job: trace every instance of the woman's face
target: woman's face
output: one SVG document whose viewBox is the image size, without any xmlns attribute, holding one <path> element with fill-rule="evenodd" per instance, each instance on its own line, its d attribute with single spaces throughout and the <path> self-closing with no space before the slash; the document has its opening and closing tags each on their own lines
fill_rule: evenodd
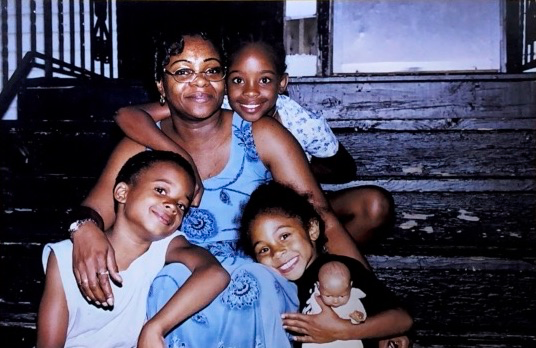
<svg viewBox="0 0 536 348">
<path fill-rule="evenodd" d="M 223 99 L 225 87 L 225 81 L 209 81 L 202 72 L 210 71 L 215 68 L 223 67 L 218 53 L 210 41 L 205 40 L 199 36 L 184 36 L 184 48 L 182 53 L 170 57 L 169 63 L 164 67 L 167 72 L 164 72 L 162 80 L 156 84 L 160 93 L 166 98 L 172 114 L 176 114 L 186 118 L 195 119 L 204 119 L 209 118 L 220 110 Z M 193 80 L 189 82 L 177 82 L 172 75 L 180 69 L 190 69 L 196 73 Z"/>
</svg>

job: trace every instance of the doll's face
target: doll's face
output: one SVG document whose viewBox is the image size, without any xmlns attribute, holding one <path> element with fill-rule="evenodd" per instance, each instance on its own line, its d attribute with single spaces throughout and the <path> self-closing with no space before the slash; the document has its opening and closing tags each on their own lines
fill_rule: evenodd
<svg viewBox="0 0 536 348">
<path fill-rule="evenodd" d="M 335 308 L 341 306 L 345 304 L 349 301 L 351 291 L 351 287 L 352 283 L 348 278 L 340 274 L 327 274 L 319 277 L 318 288 L 322 299 L 325 304 L 331 307 Z"/>
</svg>

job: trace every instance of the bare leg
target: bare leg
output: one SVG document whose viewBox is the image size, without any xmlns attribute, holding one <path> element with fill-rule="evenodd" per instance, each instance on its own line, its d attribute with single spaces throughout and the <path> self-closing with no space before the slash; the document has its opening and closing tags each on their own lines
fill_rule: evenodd
<svg viewBox="0 0 536 348">
<path fill-rule="evenodd" d="M 393 227 L 395 215 L 394 210 L 394 202 L 391 194 L 386 190 L 377 186 L 361 186 L 337 191 L 327 192 L 327 197 L 336 215 L 346 228 L 360 249 L 365 249 L 372 241 L 377 240 L 389 233 Z"/>
</svg>

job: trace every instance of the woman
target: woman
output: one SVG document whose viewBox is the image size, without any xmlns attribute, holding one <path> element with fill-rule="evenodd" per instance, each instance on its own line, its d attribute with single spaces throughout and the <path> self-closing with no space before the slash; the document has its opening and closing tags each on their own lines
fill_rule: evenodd
<svg viewBox="0 0 536 348">
<path fill-rule="evenodd" d="M 190 34 L 165 43 L 156 55 L 156 82 L 158 90 L 169 106 L 172 117 L 163 121 L 160 126 L 165 134 L 189 153 L 195 164 L 205 187 L 200 206 L 191 210 L 181 229 L 192 242 L 203 246 L 212 252 L 231 275 L 231 284 L 211 305 L 183 324 L 167 338 L 169 345 L 212 346 L 217 342 L 224 346 L 250 347 L 260 345 L 267 347 L 283 347 L 291 345 L 281 325 L 280 313 L 297 309 L 297 299 L 294 286 L 278 275 L 239 253 L 234 245 L 238 237 L 236 222 L 242 204 L 256 187 L 270 178 L 312 195 L 312 202 L 325 220 L 329 252 L 350 256 L 365 262 L 352 240 L 333 214 L 311 172 L 304 154 L 292 135 L 273 119 L 264 118 L 252 124 L 221 108 L 225 88 L 222 55 L 215 45 L 202 35 Z M 113 304 L 107 271 L 115 281 L 119 281 L 113 251 L 96 224 L 81 219 L 73 224 L 74 260 L 75 275 L 83 292 L 93 301 L 109 305 Z M 82 204 L 101 215 L 104 227 L 109 227 L 114 221 L 112 186 L 119 168 L 132 155 L 146 150 L 145 146 L 124 138 L 113 152 L 97 184 Z M 156 279 L 149 297 L 149 312 L 165 303 L 167 294 L 175 291 L 187 274 L 176 265 L 167 265 Z"/>
</svg>

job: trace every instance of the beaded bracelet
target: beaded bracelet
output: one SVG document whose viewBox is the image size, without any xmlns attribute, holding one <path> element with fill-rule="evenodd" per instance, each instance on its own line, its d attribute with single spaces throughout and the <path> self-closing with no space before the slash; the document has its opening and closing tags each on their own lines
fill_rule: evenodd
<svg viewBox="0 0 536 348">
<path fill-rule="evenodd" d="M 98 212 L 93 209 L 89 207 L 84 206 L 80 206 L 73 209 L 69 214 L 69 221 L 75 221 L 70 223 L 68 227 L 69 237 L 72 240 L 74 233 L 79 230 L 82 225 L 87 222 L 91 222 L 95 224 L 99 229 L 104 230 L 104 223 L 102 218 Z"/>
</svg>

